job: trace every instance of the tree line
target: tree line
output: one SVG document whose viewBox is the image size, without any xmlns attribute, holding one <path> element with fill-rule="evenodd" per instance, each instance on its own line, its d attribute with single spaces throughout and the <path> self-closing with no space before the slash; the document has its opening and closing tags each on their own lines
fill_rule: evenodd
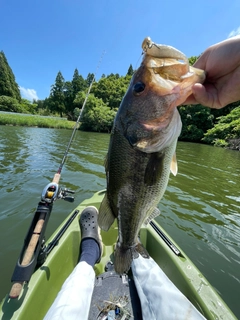
<svg viewBox="0 0 240 320">
<path fill-rule="evenodd" d="M 20 92 L 19 87 L 16 82 L 14 74 L 8 63 L 7 59 L 3 51 L 0 51 L 0 111 L 4 111 L 24 113 L 34 113 L 37 105 L 32 103 L 26 99 L 22 99 Z"/>
<path fill-rule="evenodd" d="M 66 117 L 70 120 L 76 120 L 82 107 L 84 101 L 89 87 L 93 79 L 94 75 L 89 73 L 85 80 L 76 67 L 75 71 L 74 69 L 72 80 L 65 80 L 61 72 L 58 72 L 54 83 L 51 87 L 50 94 L 46 99 L 31 102 L 21 98 L 20 92 L 13 73 L 2 50 L 0 53 L 0 110 L 6 111 L 47 115 L 57 115 L 62 117 Z M 184 141 L 201 142 L 213 144 L 220 146 L 228 146 L 240 150 L 240 101 L 238 101 L 218 110 L 205 107 L 198 105 L 183 105 L 178 108 L 180 113 L 183 125 L 182 131 L 179 139 Z M 100 79 L 94 82 L 82 116 L 80 129 L 84 130 L 100 132 L 110 132 L 116 112 L 127 89 L 134 71 L 132 65 L 130 65 L 125 76 L 121 76 L 118 74 L 102 75 Z M 189 61 L 191 65 L 196 61 L 197 57 L 190 57 Z"/>
</svg>

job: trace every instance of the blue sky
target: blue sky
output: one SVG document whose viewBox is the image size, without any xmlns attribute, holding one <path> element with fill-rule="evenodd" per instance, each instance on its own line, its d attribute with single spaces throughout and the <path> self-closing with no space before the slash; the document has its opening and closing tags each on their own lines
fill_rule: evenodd
<svg viewBox="0 0 240 320">
<path fill-rule="evenodd" d="M 22 96 L 29 99 L 36 98 L 43 99 L 49 96 L 51 84 L 54 84 L 57 73 L 61 71 L 66 80 L 72 80 L 74 69 L 78 68 L 80 74 L 85 78 L 89 72 L 95 73 L 100 59 L 104 51 L 106 51 L 97 73 L 97 80 L 103 74 L 117 73 L 125 75 L 131 63 L 134 69 L 138 67 L 141 60 L 141 43 L 146 36 L 150 36 L 154 42 L 173 46 L 185 53 L 188 57 L 198 55 L 210 45 L 240 33 L 240 0 L 212 0 L 192 1 L 184 0 L 180 1 L 154 0 L 123 0 L 119 1 L 109 0 L 34 0 L 0 0 L 0 6 L 1 17 L 0 22 L 0 50 L 3 50 L 15 75 L 17 83 L 20 87 Z"/>
</svg>

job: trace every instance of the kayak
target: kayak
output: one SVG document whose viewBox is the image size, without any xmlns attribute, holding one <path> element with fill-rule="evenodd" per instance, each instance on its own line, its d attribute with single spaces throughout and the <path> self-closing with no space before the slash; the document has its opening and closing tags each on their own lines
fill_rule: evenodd
<svg viewBox="0 0 240 320">
<path fill-rule="evenodd" d="M 80 213 L 88 206 L 94 206 L 99 207 L 105 193 L 105 191 L 99 191 L 90 198 L 85 200 L 76 207 L 63 222 L 45 244 L 46 259 L 44 263 L 36 268 L 33 273 L 29 282 L 24 284 L 20 296 L 16 299 L 11 299 L 8 294 L 1 304 L 1 309 L 0 313 L 1 319 L 13 319 L 24 320 L 29 319 L 42 320 L 59 292 L 63 283 L 73 270 L 77 264 L 79 259 L 79 247 L 81 236 L 79 221 Z M 233 313 L 215 290 L 191 261 L 184 252 L 155 220 L 146 226 L 142 226 L 140 233 L 140 240 L 150 255 L 175 285 L 207 319 L 236 319 Z M 100 263 L 96 264 L 94 268 L 97 279 L 101 275 L 106 275 L 106 265 L 112 264 L 114 248 L 118 234 L 117 226 L 115 222 L 107 232 L 101 231 L 103 246 L 103 254 Z M 102 312 L 98 307 L 98 315 Z M 107 319 L 107 317 L 101 317 L 101 319 Z M 131 278 L 130 272 L 128 277 Z"/>
</svg>

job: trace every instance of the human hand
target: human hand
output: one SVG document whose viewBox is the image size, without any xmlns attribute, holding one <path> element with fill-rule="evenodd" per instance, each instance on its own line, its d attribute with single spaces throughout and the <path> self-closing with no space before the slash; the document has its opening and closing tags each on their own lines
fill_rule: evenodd
<svg viewBox="0 0 240 320">
<path fill-rule="evenodd" d="M 193 93 L 192 95 L 188 97 L 184 104 L 200 104 L 212 108 L 219 109 L 229 104 L 240 100 L 240 36 L 236 36 L 209 47 L 199 58 L 193 66 L 204 70 L 207 74 L 204 84 L 197 83 L 193 85 L 192 89 Z"/>
</svg>

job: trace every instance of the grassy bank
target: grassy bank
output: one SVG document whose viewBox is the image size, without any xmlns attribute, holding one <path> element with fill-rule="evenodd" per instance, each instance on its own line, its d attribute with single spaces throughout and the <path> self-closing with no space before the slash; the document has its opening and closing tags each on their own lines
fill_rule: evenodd
<svg viewBox="0 0 240 320">
<path fill-rule="evenodd" d="M 0 113 L 0 125 L 9 125 L 18 126 L 35 127 L 50 128 L 69 129 L 73 129 L 75 122 L 64 119 L 57 118 L 51 117 L 47 117 L 35 115 L 28 115 L 9 113 Z"/>
</svg>

